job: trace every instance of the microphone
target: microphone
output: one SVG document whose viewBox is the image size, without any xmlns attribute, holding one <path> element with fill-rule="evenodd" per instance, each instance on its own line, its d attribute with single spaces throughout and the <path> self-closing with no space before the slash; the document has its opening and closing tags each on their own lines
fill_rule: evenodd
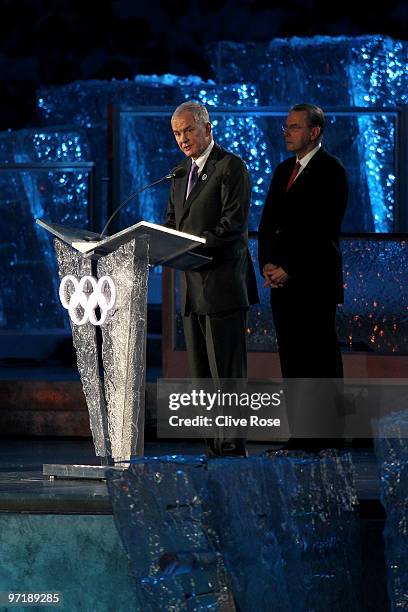
<svg viewBox="0 0 408 612">
<path fill-rule="evenodd" d="M 113 213 L 108 220 L 103 229 L 100 235 L 101 240 L 105 237 L 105 233 L 108 227 L 113 219 L 120 210 L 133 198 L 147 189 L 156 185 L 166 180 L 169 180 L 175 178 L 180 178 L 186 175 L 187 172 L 185 168 L 180 166 L 176 167 L 169 173 L 163 177 L 149 184 L 148 184 L 134 192 L 129 196 L 115 209 Z"/>
</svg>

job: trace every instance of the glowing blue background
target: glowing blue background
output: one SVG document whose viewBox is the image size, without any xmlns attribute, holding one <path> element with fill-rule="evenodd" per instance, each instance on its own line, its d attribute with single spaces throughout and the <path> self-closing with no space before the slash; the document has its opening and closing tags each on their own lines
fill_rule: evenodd
<svg viewBox="0 0 408 612">
<path fill-rule="evenodd" d="M 0 234 L 1 238 L 0 330 L 39 329 L 63 329 L 66 325 L 56 298 L 55 264 L 50 242 L 33 223 L 40 216 L 69 225 L 89 226 L 89 167 L 73 167 L 75 163 L 96 162 L 99 217 L 93 229 L 100 229 L 107 212 L 107 182 L 102 180 L 109 172 L 109 159 L 112 154 L 115 167 L 116 205 L 132 191 L 168 172 L 182 156 L 172 138 L 169 121 L 172 109 L 187 98 L 197 99 L 207 104 L 212 115 L 216 139 L 223 145 L 241 155 L 248 164 L 253 184 L 250 229 L 256 230 L 267 189 L 276 164 L 286 157 L 280 127 L 289 106 L 302 101 L 314 102 L 325 108 L 327 117 L 325 144 L 330 151 L 339 156 L 347 167 L 351 186 L 351 196 L 343 230 L 349 232 L 392 232 L 395 228 L 398 207 L 406 207 L 406 202 L 397 202 L 398 170 L 395 164 L 398 107 L 408 102 L 407 44 L 383 36 L 343 37 L 333 38 L 319 36 L 309 39 L 276 39 L 267 44 L 219 43 L 210 50 L 216 80 L 204 82 L 199 77 L 139 76 L 132 81 L 99 81 L 77 82 L 58 87 L 43 87 L 38 91 L 37 106 L 42 128 L 0 133 L 0 182 Z M 407 352 L 405 282 L 398 286 L 397 277 L 405 275 L 407 261 L 405 243 L 398 240 L 390 243 L 366 243 L 376 255 L 370 261 L 370 273 L 365 269 L 359 282 L 349 278 L 346 307 L 338 316 L 342 337 L 346 342 L 352 326 L 354 336 L 375 350 Z M 123 211 L 117 226 L 123 227 L 140 219 L 161 222 L 166 208 L 167 186 L 163 185 L 132 201 Z M 365 247 L 362 242 L 344 244 L 346 273 L 355 274 L 364 260 Z M 108 120 L 110 103 L 120 108 L 115 126 L 116 148 L 110 150 L 108 143 Z M 378 330 L 371 325 L 373 312 L 380 308 L 393 323 Z M 32 308 L 17 296 L 20 286 L 28 286 L 38 303 Z M 269 311 L 253 319 L 253 333 L 265 327 L 258 322 L 265 316 L 270 327 Z M 4 169 L 8 164 L 36 164 L 32 172 L 25 168 Z M 255 342 L 263 350 L 271 348 L 271 338 Z M 43 165 L 50 162 L 66 165 L 50 169 Z M 151 281 L 160 284 L 160 274 L 154 273 Z M 383 278 L 381 291 L 374 281 Z"/>
</svg>

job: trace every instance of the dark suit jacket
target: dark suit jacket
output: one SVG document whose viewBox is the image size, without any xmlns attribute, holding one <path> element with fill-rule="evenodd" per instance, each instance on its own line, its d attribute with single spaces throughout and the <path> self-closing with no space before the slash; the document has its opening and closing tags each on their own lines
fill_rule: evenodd
<svg viewBox="0 0 408 612">
<path fill-rule="evenodd" d="M 343 302 L 343 289 L 342 260 L 339 245 L 339 235 L 347 201 L 348 189 L 345 169 L 339 160 L 320 148 L 286 193 L 286 187 L 296 161 L 296 157 L 291 157 L 277 166 L 268 192 L 259 228 L 258 243 L 259 263 L 261 270 L 266 263 L 272 263 L 282 267 L 290 277 L 288 281 L 293 288 L 298 287 L 306 299 L 310 296 L 321 296 L 337 303 Z"/>
<path fill-rule="evenodd" d="M 250 179 L 244 162 L 237 156 L 215 144 L 208 158 L 197 183 L 185 201 L 188 178 L 191 166 L 191 159 L 187 157 L 178 165 L 186 168 L 186 176 L 172 180 L 167 210 L 166 225 L 182 231 L 206 238 L 206 244 L 195 251 L 213 258 L 212 262 L 197 270 L 181 273 L 182 313 L 187 314 L 191 311 L 201 314 L 209 314 L 247 306 L 258 301 L 255 274 L 248 247 L 247 227 L 250 198 Z"/>
</svg>

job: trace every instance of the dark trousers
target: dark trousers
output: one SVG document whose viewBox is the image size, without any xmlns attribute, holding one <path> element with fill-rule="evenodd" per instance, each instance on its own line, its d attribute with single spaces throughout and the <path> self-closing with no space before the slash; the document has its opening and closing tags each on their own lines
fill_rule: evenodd
<svg viewBox="0 0 408 612">
<path fill-rule="evenodd" d="M 216 381 L 223 379 L 239 379 L 247 377 L 246 329 L 248 308 L 239 308 L 218 313 L 204 315 L 191 313 L 183 318 L 184 329 L 190 372 L 193 379 L 212 379 Z M 206 440 L 207 446 L 207 455 L 212 456 L 220 456 L 226 454 L 234 454 L 245 455 L 245 439 L 231 427 L 224 428 L 220 427 L 217 432 L 216 437 Z M 232 387 L 225 380 L 222 385 L 223 390 L 229 392 L 234 391 L 234 381 L 231 381 Z"/>
<path fill-rule="evenodd" d="M 335 326 L 336 304 L 323 295 L 314 295 L 314 289 L 312 285 L 309 291 L 298 291 L 291 286 L 271 290 L 271 304 L 277 339 L 282 374 L 283 378 L 343 378 L 342 360 Z"/>
<path fill-rule="evenodd" d="M 192 313 L 183 317 L 184 332 L 186 341 L 188 360 L 192 378 L 211 378 L 215 379 L 238 378 L 246 378 L 247 374 L 246 332 L 247 316 L 247 308 L 240 308 L 207 315 Z"/>
<path fill-rule="evenodd" d="M 288 421 L 292 438 L 325 439 L 341 438 L 344 427 L 343 388 L 343 365 L 335 326 L 336 304 L 324 295 L 315 295 L 312 285 L 309 292 L 296 290 L 292 285 L 271 291 L 271 303 L 277 338 L 282 375 L 285 380 L 285 395 Z"/>
</svg>

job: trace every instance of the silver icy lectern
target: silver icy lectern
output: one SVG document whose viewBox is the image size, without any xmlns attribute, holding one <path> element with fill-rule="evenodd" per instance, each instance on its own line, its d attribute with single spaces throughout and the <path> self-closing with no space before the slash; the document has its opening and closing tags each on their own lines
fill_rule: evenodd
<svg viewBox="0 0 408 612">
<path fill-rule="evenodd" d="M 69 311 L 74 345 L 77 353 L 77 362 L 87 406 L 96 455 L 102 458 L 101 463 L 121 465 L 132 456 L 142 456 L 144 449 L 144 419 L 147 289 L 149 266 L 163 265 L 180 269 L 193 269 L 209 261 L 207 257 L 194 253 L 191 249 L 205 243 L 205 239 L 143 221 L 112 236 L 101 239 L 99 234 L 37 219 L 38 224 L 56 237 L 54 242 L 61 282 L 60 297 Z M 80 477 L 103 477 L 106 466 L 64 466 L 44 466 L 44 474 L 51 476 Z M 95 321 L 100 321 L 103 314 L 107 318 L 100 326 L 102 333 L 102 364 L 99 363 Z M 107 314 L 103 310 L 109 301 L 115 302 Z M 92 315 L 88 321 L 86 311 Z M 103 377 L 99 366 L 103 365 Z M 105 294 L 100 283 L 104 284 Z"/>
</svg>

